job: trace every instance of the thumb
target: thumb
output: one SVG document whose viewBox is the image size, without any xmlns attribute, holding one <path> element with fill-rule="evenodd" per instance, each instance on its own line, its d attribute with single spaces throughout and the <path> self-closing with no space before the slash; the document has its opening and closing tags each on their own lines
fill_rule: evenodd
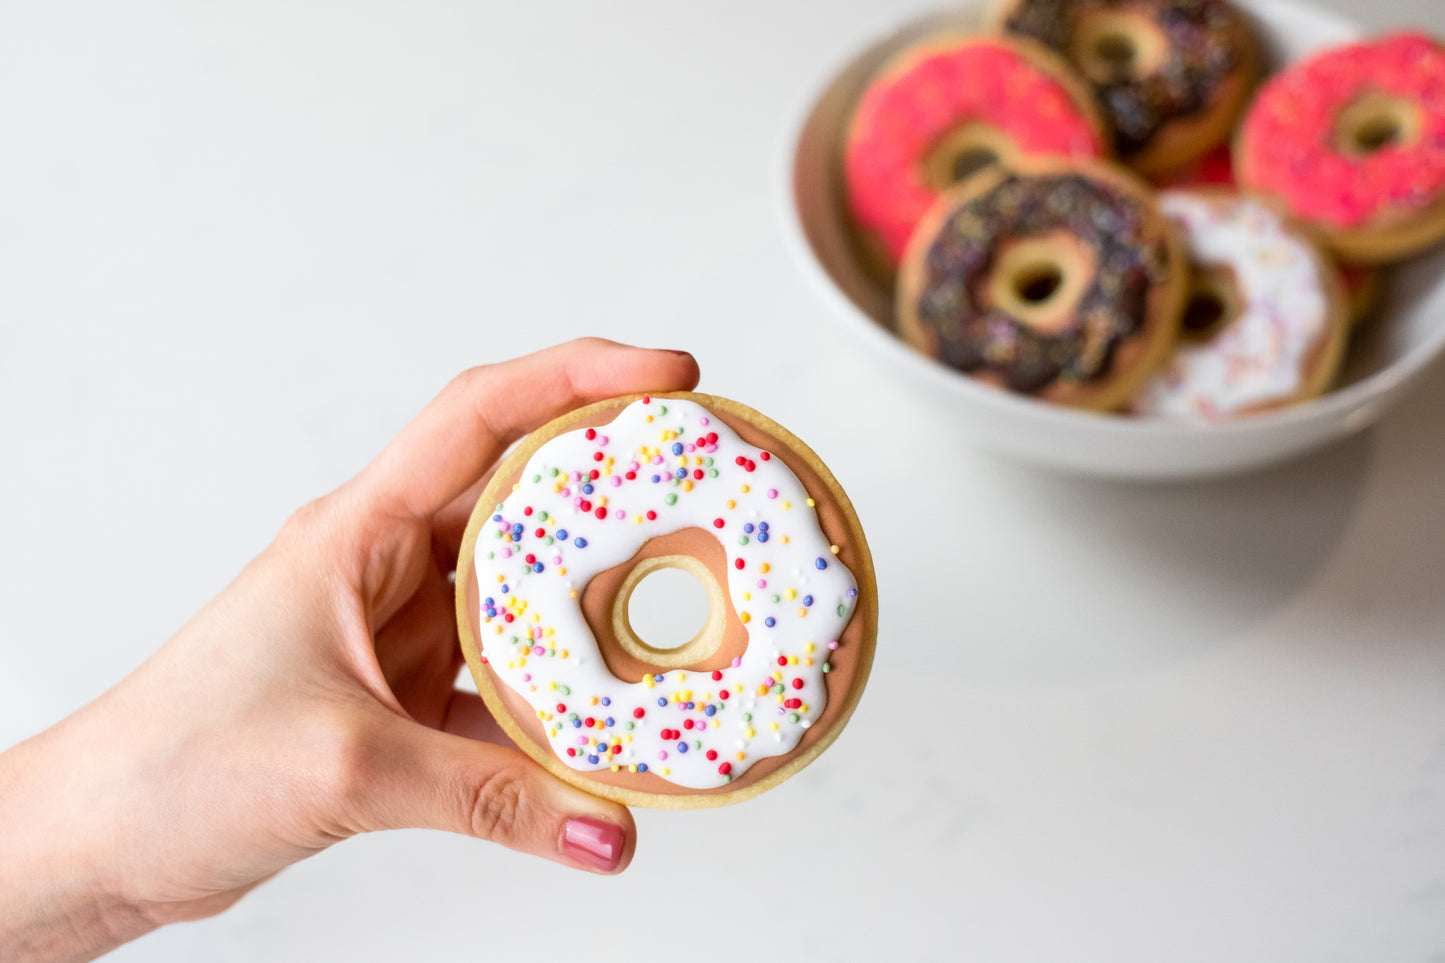
<svg viewBox="0 0 1445 963">
<path fill-rule="evenodd" d="M 596 797 L 563 783 L 515 748 L 484 743 L 437 730 L 393 716 L 383 723 L 374 771 L 359 790 L 365 823 L 375 829 L 430 828 L 468 835 L 585 870 L 605 874 L 620 873 L 630 862 L 635 844 L 635 824 L 627 807 Z"/>
</svg>

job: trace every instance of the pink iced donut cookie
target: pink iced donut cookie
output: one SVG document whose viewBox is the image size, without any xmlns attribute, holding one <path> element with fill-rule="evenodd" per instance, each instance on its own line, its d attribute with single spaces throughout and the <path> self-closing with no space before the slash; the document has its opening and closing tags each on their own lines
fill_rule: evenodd
<svg viewBox="0 0 1445 963">
<path fill-rule="evenodd" d="M 1445 52 L 1433 38 L 1417 33 L 1399 33 L 1371 41 L 1327 49 L 1286 69 L 1263 87 L 1240 129 L 1235 146 L 1235 173 L 1242 188 L 1277 197 L 1289 212 L 1348 260 L 1378 264 L 1411 254 L 1445 235 Z"/>
<path fill-rule="evenodd" d="M 1049 51 L 1030 42 L 988 37 L 950 35 L 932 38 L 899 54 L 864 91 L 849 124 L 844 151 L 844 170 L 847 204 L 872 270 L 889 277 L 901 258 L 912 231 L 943 189 L 1015 153 L 1061 155 L 1075 159 L 1101 157 L 1109 151 L 1103 123 L 1087 89 Z"/>
</svg>

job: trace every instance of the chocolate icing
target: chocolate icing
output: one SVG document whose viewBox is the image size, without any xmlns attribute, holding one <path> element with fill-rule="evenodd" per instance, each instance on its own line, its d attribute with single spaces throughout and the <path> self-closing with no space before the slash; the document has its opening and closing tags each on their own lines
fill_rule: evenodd
<svg viewBox="0 0 1445 963">
<path fill-rule="evenodd" d="M 1118 154 L 1125 159 L 1142 152 L 1164 124 L 1208 109 L 1216 90 L 1240 62 L 1236 41 L 1242 25 L 1237 11 L 1225 0 L 1165 0 L 1143 3 L 1120 0 L 1021 0 L 1004 22 L 1006 31 L 1037 40 L 1068 57 L 1071 53 L 1071 41 L 1077 20 L 1094 10 L 1107 9 L 1138 13 L 1153 21 L 1166 37 L 1170 50 L 1158 70 L 1139 78 L 1121 78 L 1092 82 L 1098 101 L 1114 126 Z"/>
<path fill-rule="evenodd" d="M 1169 255 L 1162 239 L 1151 235 L 1142 203 L 1100 182 L 1075 173 L 1032 177 L 1009 175 L 991 189 L 964 202 L 941 222 L 926 252 L 926 267 L 917 310 L 919 323 L 936 338 L 939 358 L 967 373 L 984 369 L 996 373 L 1015 391 L 1035 393 L 1056 382 L 1087 382 L 1107 376 L 1117 347 L 1144 327 L 1150 285 L 1164 277 Z M 1097 269 L 1081 296 L 1072 317 L 1058 333 L 1041 332 L 995 306 L 983 304 L 979 296 L 1001 245 L 1008 240 L 1048 234 L 1064 230 L 1092 252 Z"/>
</svg>

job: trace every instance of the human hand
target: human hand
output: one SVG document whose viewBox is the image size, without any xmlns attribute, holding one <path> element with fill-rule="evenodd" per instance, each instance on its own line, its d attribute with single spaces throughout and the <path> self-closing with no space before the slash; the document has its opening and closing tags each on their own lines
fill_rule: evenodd
<svg viewBox="0 0 1445 963">
<path fill-rule="evenodd" d="M 489 471 L 509 443 L 558 414 L 596 400 L 627 393 L 692 388 L 699 377 L 695 361 L 685 353 L 636 349 L 596 339 L 577 341 L 509 362 L 470 370 L 453 381 L 358 477 L 295 513 L 269 547 L 182 629 L 118 686 L 52 728 L 0 756 L 0 957 L 39 960 L 88 959 L 164 923 L 216 914 L 280 869 L 353 834 L 389 828 L 424 827 L 464 833 L 590 871 L 609 873 L 626 868 L 635 844 L 635 826 L 627 809 L 565 785 L 506 743 L 476 695 L 453 688 L 460 664 L 451 573 L 469 515 Z"/>
</svg>

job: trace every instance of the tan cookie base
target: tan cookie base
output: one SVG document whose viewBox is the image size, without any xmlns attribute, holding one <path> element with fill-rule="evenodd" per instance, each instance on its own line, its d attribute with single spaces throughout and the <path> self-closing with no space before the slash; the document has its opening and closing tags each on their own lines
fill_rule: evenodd
<svg viewBox="0 0 1445 963">
<path fill-rule="evenodd" d="M 561 433 L 591 427 L 602 428 L 640 394 L 605 401 L 566 414 L 528 436 L 503 461 L 481 495 L 467 527 L 457 566 L 457 608 L 460 643 L 478 690 L 503 729 L 525 753 L 562 780 L 591 793 L 630 806 L 683 809 L 716 807 L 736 803 L 776 786 L 806 766 L 834 741 L 856 706 L 871 667 L 877 633 L 877 595 L 873 562 L 860 524 L 845 493 L 820 459 L 782 426 L 747 407 L 726 399 L 694 393 L 669 393 L 651 396 L 695 401 L 734 430 L 744 441 L 774 454 L 795 473 L 814 500 L 821 527 L 858 584 L 858 603 L 829 660 L 827 706 L 792 754 L 759 760 L 727 786 L 706 790 L 684 789 L 651 772 L 580 771 L 555 756 L 529 703 L 505 685 L 479 656 L 480 596 L 473 563 L 478 535 L 498 504 L 513 490 L 529 458 L 547 441 Z M 715 537 L 701 529 L 691 528 L 650 539 L 632 559 L 591 579 L 579 598 L 611 673 L 623 681 L 638 681 L 646 672 L 669 671 L 679 666 L 661 664 L 646 650 L 620 640 L 631 631 L 624 616 L 619 622 L 617 600 L 635 569 L 668 564 L 654 560 L 685 555 L 721 586 L 726 584 L 726 554 Z M 697 660 L 686 667 L 701 672 L 726 666 L 747 644 L 747 632 L 723 592 L 724 612 L 715 605 L 709 617 L 723 623 L 716 636 L 706 627 L 686 648 Z"/>
</svg>

